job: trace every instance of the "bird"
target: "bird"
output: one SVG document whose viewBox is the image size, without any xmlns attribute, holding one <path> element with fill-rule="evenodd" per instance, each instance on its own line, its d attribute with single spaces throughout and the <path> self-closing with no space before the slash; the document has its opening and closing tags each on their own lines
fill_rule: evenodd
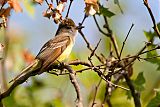
<svg viewBox="0 0 160 107">
<path fill-rule="evenodd" d="M 13 79 L 10 82 L 18 80 L 18 79 L 26 74 L 26 73 L 31 72 L 38 71 L 38 74 L 40 74 L 44 72 L 50 67 L 59 63 L 60 62 L 64 61 L 70 55 L 72 48 L 74 45 L 76 36 L 78 32 L 78 26 L 76 26 L 73 20 L 69 18 L 64 18 L 60 23 L 56 33 L 54 37 L 44 44 L 35 58 L 34 61 L 21 71 L 22 72 Z"/>
</svg>

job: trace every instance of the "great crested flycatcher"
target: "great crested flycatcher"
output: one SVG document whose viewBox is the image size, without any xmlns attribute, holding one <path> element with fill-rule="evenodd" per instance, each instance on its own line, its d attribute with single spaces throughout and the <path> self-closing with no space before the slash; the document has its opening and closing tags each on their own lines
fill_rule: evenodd
<svg viewBox="0 0 160 107">
<path fill-rule="evenodd" d="M 52 65 L 57 64 L 62 61 L 68 57 L 71 51 L 75 41 L 75 38 L 77 34 L 78 26 L 77 28 L 73 20 L 69 18 L 67 18 L 63 20 L 62 21 L 59 25 L 58 29 L 54 38 L 49 40 L 48 42 L 44 44 L 44 45 L 40 50 L 37 56 L 36 56 L 34 61 L 28 66 L 24 69 L 22 71 L 19 75 L 9 82 L 17 80 L 19 78 L 29 72 L 38 71 L 39 73 L 37 74 L 40 74 L 46 70 Z"/>
</svg>

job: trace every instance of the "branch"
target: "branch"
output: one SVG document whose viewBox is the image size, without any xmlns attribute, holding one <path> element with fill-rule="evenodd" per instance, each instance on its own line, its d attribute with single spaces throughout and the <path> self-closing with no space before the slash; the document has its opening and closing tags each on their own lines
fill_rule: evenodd
<svg viewBox="0 0 160 107">
<path fill-rule="evenodd" d="M 97 20 L 95 15 L 93 15 L 94 20 L 99 31 L 103 34 L 107 36 L 111 35 L 109 34 L 104 32 L 100 27 Z"/>
<path fill-rule="evenodd" d="M 57 1 L 59 0 L 56 0 L 56 2 L 57 6 L 59 2 Z"/>
<path fill-rule="evenodd" d="M 138 92 L 137 93 L 132 82 L 128 76 L 127 73 L 123 73 L 125 79 L 127 84 L 131 91 L 132 96 L 133 96 L 135 107 L 141 107 L 140 96 Z"/>
<path fill-rule="evenodd" d="M 90 60 L 93 55 L 94 57 L 95 52 L 99 45 L 101 41 L 101 39 L 100 39 L 96 46 L 89 57 Z"/>
<path fill-rule="evenodd" d="M 76 107 L 83 107 L 82 98 L 80 91 L 80 87 L 76 79 L 75 73 L 74 72 L 70 66 L 69 65 L 65 65 L 64 68 L 66 68 L 69 72 L 69 74 L 71 82 L 73 85 L 76 91 L 77 95 L 77 102 Z"/>
<path fill-rule="evenodd" d="M 120 58 L 120 56 L 118 47 L 117 42 L 114 35 L 113 34 L 113 33 L 109 26 L 107 18 L 104 16 L 104 20 L 105 22 L 104 29 L 105 27 L 110 35 L 109 37 L 112 42 L 113 45 L 116 53 L 116 55 L 118 58 L 119 60 Z"/>
<path fill-rule="evenodd" d="M 60 70 L 64 68 L 66 68 L 69 72 L 70 77 L 71 81 L 75 88 L 77 95 L 77 102 L 78 100 L 77 105 L 77 107 L 83 107 L 82 101 L 82 97 L 80 93 L 80 87 L 76 79 L 75 74 L 71 67 L 68 65 L 55 66 L 57 65 L 53 66 L 46 71 L 48 71 L 52 68 L 54 68 Z M 0 102 L 1 102 L 3 98 L 8 97 L 15 88 L 19 85 L 25 82 L 29 77 L 34 76 L 38 74 L 39 74 L 39 70 L 34 70 L 36 71 L 29 72 L 24 75 L 23 75 L 13 82 L 13 83 L 9 88 L 8 90 L 1 94 L 0 95 Z"/>
<path fill-rule="evenodd" d="M 95 101 L 98 90 L 99 87 L 102 81 L 102 78 L 101 78 L 95 88 L 95 91 L 92 104 L 91 107 L 94 107 L 95 103 L 96 105 Z"/>
<path fill-rule="evenodd" d="M 149 13 L 152 20 L 154 26 L 153 27 L 154 30 L 159 38 L 160 40 L 160 32 L 157 25 L 153 14 L 147 0 L 143 0 L 144 4 L 146 7 Z"/>
<path fill-rule="evenodd" d="M 93 52 L 93 50 L 90 44 L 83 33 L 81 29 L 79 30 L 78 30 L 82 37 L 86 43 L 87 44 L 87 48 L 92 52 Z M 103 63 L 104 63 L 102 59 L 95 53 L 95 55 L 100 62 Z"/>
</svg>

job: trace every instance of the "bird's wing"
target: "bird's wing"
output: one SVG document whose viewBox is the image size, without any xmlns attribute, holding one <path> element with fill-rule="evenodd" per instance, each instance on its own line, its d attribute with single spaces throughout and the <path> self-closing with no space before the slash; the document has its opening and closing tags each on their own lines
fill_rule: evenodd
<svg viewBox="0 0 160 107">
<path fill-rule="evenodd" d="M 71 41 L 70 42 L 70 37 L 68 36 L 56 36 L 55 38 L 48 41 L 41 49 L 39 53 L 36 58 L 41 59 L 43 62 L 42 69 L 41 67 L 42 70 L 49 66 L 50 64 L 56 61 L 56 60 L 63 52 L 67 47 Z"/>
<path fill-rule="evenodd" d="M 40 50 L 37 56 L 35 57 L 44 61 L 52 54 L 55 53 L 56 50 L 55 49 L 65 46 L 70 40 L 69 36 L 56 36 L 55 38 L 51 39 L 46 43 L 45 43 L 41 49 Z"/>
</svg>

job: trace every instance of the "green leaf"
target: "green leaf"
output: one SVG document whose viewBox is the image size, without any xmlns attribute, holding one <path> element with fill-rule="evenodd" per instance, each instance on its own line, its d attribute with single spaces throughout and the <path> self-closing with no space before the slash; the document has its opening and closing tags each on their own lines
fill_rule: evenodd
<svg viewBox="0 0 160 107">
<path fill-rule="evenodd" d="M 133 82 L 134 85 L 136 90 L 139 91 L 143 91 L 145 88 L 144 89 L 145 79 L 143 75 L 143 72 L 140 72 L 137 77 Z"/>
<path fill-rule="evenodd" d="M 158 57 L 156 58 L 155 56 L 158 56 L 158 54 L 156 50 L 150 51 L 148 50 L 150 50 L 156 47 L 156 45 L 151 45 L 147 47 L 147 49 L 149 52 L 147 52 L 147 54 L 146 58 L 148 58 L 147 61 L 149 61 L 149 62 L 157 64 L 159 62 L 159 58 Z M 153 58 L 154 56 L 155 58 Z"/>
<path fill-rule="evenodd" d="M 148 107 L 159 107 L 160 105 L 160 92 L 157 92 L 155 97 L 151 99 L 147 106 Z"/>
<path fill-rule="evenodd" d="M 148 40 L 149 41 L 151 41 L 151 43 L 154 39 L 155 34 L 150 31 L 149 32 L 145 31 L 144 32 L 144 33 L 146 37 Z"/>
<path fill-rule="evenodd" d="M 110 18 L 111 17 L 115 15 L 114 13 L 108 10 L 109 9 L 102 6 L 101 5 L 99 9 L 100 13 L 99 14 Z"/>
<path fill-rule="evenodd" d="M 160 59 L 157 63 L 158 65 L 157 70 L 160 70 Z"/>
<path fill-rule="evenodd" d="M 132 97 L 131 92 L 132 91 L 126 91 L 127 99 L 131 100 Z"/>
<path fill-rule="evenodd" d="M 139 85 L 143 85 L 145 83 L 145 79 L 143 75 L 143 72 L 140 72 L 137 77 L 134 81 L 135 84 Z"/>
<path fill-rule="evenodd" d="M 119 4 L 119 0 L 114 0 L 115 5 L 116 4 Z"/>
<path fill-rule="evenodd" d="M 33 3 L 31 1 L 25 0 L 23 2 L 25 9 L 26 7 L 27 13 L 30 15 L 28 16 L 34 17 L 35 11 L 35 5 L 33 5 Z"/>
</svg>

